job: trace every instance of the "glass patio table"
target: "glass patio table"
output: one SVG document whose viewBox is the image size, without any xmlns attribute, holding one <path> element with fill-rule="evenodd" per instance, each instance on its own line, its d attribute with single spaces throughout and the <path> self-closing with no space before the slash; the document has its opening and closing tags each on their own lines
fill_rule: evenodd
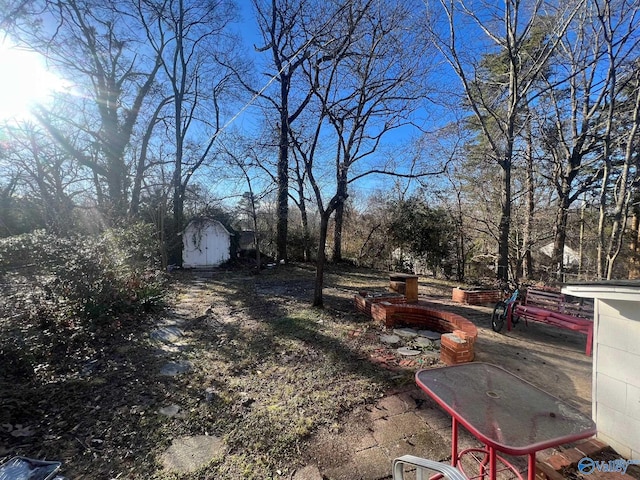
<svg viewBox="0 0 640 480">
<path fill-rule="evenodd" d="M 576 409 L 502 368 L 491 364 L 476 362 L 446 367 L 421 370 L 416 373 L 416 384 L 452 416 L 452 465 L 464 470 L 461 460 L 466 455 L 481 456 L 478 478 L 488 475 L 491 480 L 495 480 L 498 470 L 506 468 L 512 471 L 521 479 L 520 473 L 505 459 L 497 456 L 497 452 L 518 456 L 528 456 L 528 480 L 535 479 L 535 456 L 537 451 L 596 435 L 595 423 Z M 459 423 L 486 446 L 482 449 L 471 448 L 458 452 L 458 427 Z"/>
</svg>

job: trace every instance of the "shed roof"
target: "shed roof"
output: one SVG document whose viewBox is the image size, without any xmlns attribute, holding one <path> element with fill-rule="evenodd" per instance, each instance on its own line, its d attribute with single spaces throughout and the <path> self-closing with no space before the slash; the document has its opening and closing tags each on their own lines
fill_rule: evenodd
<svg viewBox="0 0 640 480">
<path fill-rule="evenodd" d="M 190 227 L 199 224 L 203 226 L 207 224 L 214 224 L 219 226 L 230 236 L 234 236 L 234 234 L 228 231 L 228 230 L 223 223 L 216 219 L 207 217 L 195 217 L 189 221 L 182 232 L 180 232 L 180 235 L 184 234 Z"/>
</svg>

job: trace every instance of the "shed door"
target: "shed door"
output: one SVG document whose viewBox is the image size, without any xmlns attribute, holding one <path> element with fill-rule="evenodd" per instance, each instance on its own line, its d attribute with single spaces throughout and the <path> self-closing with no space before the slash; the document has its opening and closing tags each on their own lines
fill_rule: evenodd
<svg viewBox="0 0 640 480">
<path fill-rule="evenodd" d="M 207 233 L 206 254 L 207 264 L 217 266 L 229 259 L 229 249 L 230 243 L 228 234 L 219 225 L 215 224 L 210 226 Z"/>
</svg>

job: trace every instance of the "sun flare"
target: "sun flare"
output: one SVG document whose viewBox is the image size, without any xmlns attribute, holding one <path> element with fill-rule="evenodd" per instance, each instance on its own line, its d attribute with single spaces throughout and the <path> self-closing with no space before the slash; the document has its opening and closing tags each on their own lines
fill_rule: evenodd
<svg viewBox="0 0 640 480">
<path fill-rule="evenodd" d="M 29 117 L 31 108 L 39 104 L 45 104 L 49 102 L 53 93 L 62 89 L 66 86 L 63 80 L 47 69 L 44 58 L 38 53 L 18 47 L 7 41 L 0 40 L 0 120 L 15 119 L 23 119 Z"/>
</svg>

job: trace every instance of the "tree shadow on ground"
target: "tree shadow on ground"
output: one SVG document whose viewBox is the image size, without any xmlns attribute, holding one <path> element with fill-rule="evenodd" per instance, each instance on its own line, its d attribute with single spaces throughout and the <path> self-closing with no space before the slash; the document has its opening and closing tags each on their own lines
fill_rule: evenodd
<svg viewBox="0 0 640 480">
<path fill-rule="evenodd" d="M 63 472 L 71 478 L 109 478 L 132 469 L 153 471 L 155 467 L 152 453 L 157 447 L 165 427 L 157 415 L 148 415 L 159 407 L 166 398 L 166 392 L 180 388 L 173 379 L 159 379 L 156 374 L 160 367 L 160 360 L 152 347 L 141 339 L 150 325 L 132 318 L 131 324 L 109 334 L 104 333 L 84 342 L 79 341 L 77 331 L 59 332 L 49 355 L 31 357 L 28 346 L 23 352 L 16 352 L 16 364 L 29 367 L 31 375 L 16 376 L 16 370 L 3 368 L 0 377 L 1 428 L 0 433 L 0 457 L 18 455 L 59 460 L 63 461 Z M 3 334 L 2 343 L 8 340 Z"/>
<path fill-rule="evenodd" d="M 313 291 L 313 271 L 287 266 L 276 271 L 255 276 L 236 271 L 214 275 L 206 281 L 211 293 L 211 311 L 206 318 L 193 321 L 191 329 L 198 343 L 197 351 L 207 351 L 197 360 L 199 375 L 192 378 L 192 390 L 213 385 L 220 395 L 209 404 L 198 407 L 199 423 L 210 425 L 209 430 L 225 437 L 233 456 L 247 456 L 271 466 L 280 462 L 291 463 L 301 443 L 319 427 L 337 423 L 343 415 L 357 406 L 371 402 L 399 381 L 409 381 L 413 373 L 400 374 L 383 369 L 371 360 L 368 353 L 373 342 L 377 345 L 377 336 L 362 326 L 368 322 L 353 310 L 352 298 L 347 301 L 339 295 L 328 295 L 326 309 L 312 308 L 310 299 Z"/>
<path fill-rule="evenodd" d="M 391 387 L 413 383 L 414 367 L 392 373 L 371 360 L 371 351 L 382 347 L 377 336 L 385 329 L 354 309 L 352 295 L 368 286 L 383 288 L 388 282 L 388 273 L 349 268 L 344 276 L 337 267 L 328 273 L 324 309 L 311 309 L 314 269 L 292 265 L 255 275 L 242 271 L 217 271 L 206 274 L 176 274 L 176 290 L 206 297 L 206 304 L 195 303 L 183 319 L 191 344 L 190 349 L 175 353 L 175 359 L 189 359 L 195 367 L 191 374 L 174 377 L 158 377 L 160 366 L 166 361 L 148 341 L 147 333 L 160 321 L 178 315 L 168 310 L 161 317 L 143 320 L 134 318 L 110 338 L 93 339 L 93 349 L 74 349 L 75 341 L 63 342 L 51 350 L 73 358 L 70 366 L 46 378 L 47 356 L 35 356 L 26 348 L 14 348 L 15 363 L 10 377 L 4 369 L 0 399 L 3 405 L 1 438 L 5 453 L 64 460 L 66 474 L 73 478 L 112 478 L 119 474 L 130 477 L 157 475 L 159 455 L 176 436 L 210 434 L 225 438 L 229 449 L 223 461 L 214 462 L 198 474 L 221 478 L 219 469 L 241 475 L 249 469 L 259 478 L 300 458 L 301 443 L 320 427 L 330 427 L 358 405 L 370 404 Z M 580 397 L 571 383 L 588 369 L 590 360 L 583 355 L 583 344 L 563 345 L 563 338 L 547 339 L 544 332 L 535 340 L 517 331 L 504 335 L 489 330 L 489 308 L 445 305 L 445 291 L 436 292 L 430 299 L 444 309 L 450 309 L 472 320 L 480 329 L 476 359 L 501 365 L 564 400 Z M 186 414 L 179 418 L 167 418 L 157 414 L 159 408 L 178 403 Z M 24 372 L 37 372 L 32 378 Z"/>
</svg>

